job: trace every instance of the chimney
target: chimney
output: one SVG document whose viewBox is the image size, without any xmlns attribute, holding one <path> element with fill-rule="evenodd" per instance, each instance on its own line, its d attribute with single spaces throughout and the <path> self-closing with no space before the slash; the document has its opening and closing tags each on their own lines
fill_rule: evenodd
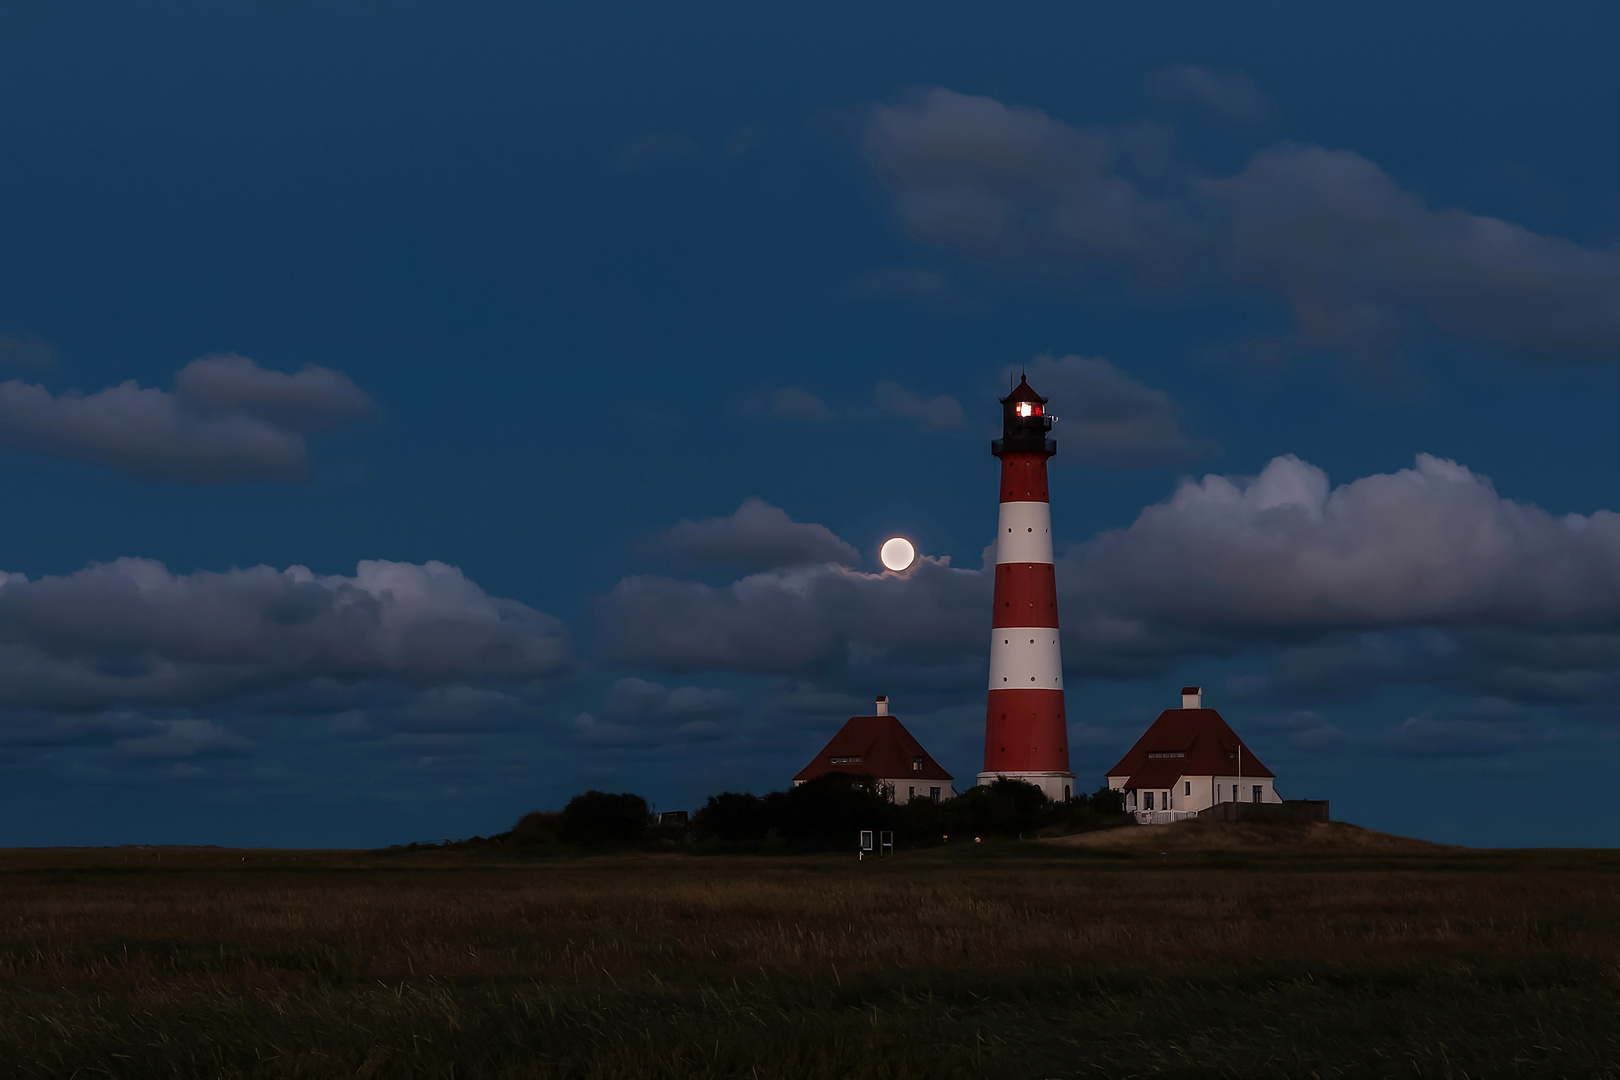
<svg viewBox="0 0 1620 1080">
<path fill-rule="evenodd" d="M 1201 686 L 1184 686 L 1181 691 L 1183 709 L 1201 709 Z"/>
<path fill-rule="evenodd" d="M 880 716 L 884 716 L 888 715 L 888 697 L 885 695 L 880 695 L 876 697 L 876 704 L 875 715 Z"/>
</svg>

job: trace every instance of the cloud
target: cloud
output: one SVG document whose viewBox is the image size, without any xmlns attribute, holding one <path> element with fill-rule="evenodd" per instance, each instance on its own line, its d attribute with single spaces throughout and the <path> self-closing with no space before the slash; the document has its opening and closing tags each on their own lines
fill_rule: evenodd
<svg viewBox="0 0 1620 1080">
<path fill-rule="evenodd" d="M 1512 223 L 1459 210 L 1432 211 L 1417 195 L 1404 191 L 1376 165 L 1355 153 L 1284 143 L 1256 155 L 1242 174 L 1226 179 L 1199 179 L 1193 189 L 1223 205 L 1227 219 L 1216 259 L 1233 279 L 1273 289 L 1288 299 L 1302 343 L 1368 356 L 1380 356 L 1409 334 L 1416 316 L 1461 340 L 1535 360 L 1611 357 L 1620 349 L 1620 253 L 1586 249 L 1561 238 L 1540 235 Z"/>
<path fill-rule="evenodd" d="M 242 415 L 290 432 L 313 433 L 331 430 L 365 419 L 374 413 L 376 404 L 343 373 L 308 363 L 294 375 L 262 368 L 250 359 L 232 353 L 199 358 L 176 373 L 175 391 L 186 412 L 203 420 Z"/>
<path fill-rule="evenodd" d="M 358 421 L 375 410 L 372 401 L 343 374 L 309 364 L 293 375 L 263 369 L 244 357 L 225 355 L 200 358 L 177 373 L 175 392 L 142 388 L 133 380 L 87 395 L 72 390 L 54 398 L 44 387 L 15 380 L 0 383 L 0 445 L 51 456 L 92 463 L 147 480 L 200 484 L 307 481 L 310 471 L 305 435 Z"/>
<path fill-rule="evenodd" d="M 687 566 L 730 566 L 750 570 L 829 562 L 851 564 L 859 562 L 859 552 L 823 525 L 793 522 L 784 511 L 756 497 L 750 497 L 729 517 L 681 521 L 661 535 L 659 547 Z"/>
<path fill-rule="evenodd" d="M 1070 589 L 1118 614 L 1233 632 L 1382 628 L 1423 625 L 1568 626 L 1609 624 L 1620 618 L 1620 513 L 1554 516 L 1539 508 L 1499 497 L 1489 480 L 1454 462 L 1424 454 L 1417 457 L 1414 468 L 1366 477 L 1334 489 L 1323 471 L 1290 455 L 1273 459 L 1257 477 L 1186 479 L 1166 502 L 1147 508 L 1130 527 L 1104 534 L 1068 554 L 1058 571 Z"/>
<path fill-rule="evenodd" d="M 1284 297 L 1292 310 L 1298 347 L 1335 349 L 1369 370 L 1380 370 L 1403 343 L 1430 327 L 1479 346 L 1534 360 L 1609 358 L 1620 352 L 1620 253 L 1587 248 L 1498 219 L 1428 206 L 1359 154 L 1285 142 L 1260 152 L 1234 177 L 1210 177 L 1183 166 L 1155 167 L 1164 177 L 1150 186 L 1136 163 L 1137 129 L 1075 129 L 1038 111 L 935 88 L 899 104 L 872 107 L 860 135 L 860 150 L 890 194 L 895 213 L 921 241 L 1003 264 L 1044 268 L 1072 276 L 1076 270 L 1123 266 L 1149 288 L 1176 285 L 1195 267 L 1208 268 L 1239 286 L 1269 288 Z"/>
<path fill-rule="evenodd" d="M 598 611 L 607 655 L 618 661 L 669 671 L 720 670 L 785 673 L 921 664 L 948 678 L 951 672 L 982 675 L 988 630 L 989 582 L 987 574 L 950 568 L 948 561 L 924 557 L 904 574 L 867 574 L 834 564 L 810 565 L 755 574 L 723 587 L 650 576 L 624 578 L 601 603 Z"/>
<path fill-rule="evenodd" d="M 247 748 L 249 743 L 245 740 L 207 719 L 172 719 L 155 721 L 156 733 L 139 737 L 120 739 L 116 744 L 119 751 L 126 756 L 169 759 L 237 753 Z"/>
<path fill-rule="evenodd" d="M 720 736 L 724 730 L 716 723 L 709 720 L 693 720 L 671 727 L 650 727 L 601 719 L 586 711 L 576 716 L 572 722 L 575 741 L 579 744 L 618 747 L 652 747 L 678 743 L 707 741 Z"/>
<path fill-rule="evenodd" d="M 626 718 L 681 718 L 692 719 L 710 717 L 727 711 L 736 706 L 737 696 L 729 690 L 692 686 L 669 687 L 635 677 L 618 679 L 609 689 L 604 710 L 610 716 Z"/>
<path fill-rule="evenodd" d="M 1167 101 L 1192 101 L 1204 106 L 1220 119 L 1238 124 L 1258 124 L 1269 118 L 1271 111 L 1270 103 L 1251 77 L 1240 71 L 1229 69 L 1213 69 L 1199 65 L 1169 65 L 1150 76 L 1149 87 L 1156 98 Z"/>
<path fill-rule="evenodd" d="M 1257 476 L 1188 478 L 1165 500 L 1144 509 L 1132 524 L 1067 548 L 1056 567 L 1068 670 L 1097 677 L 1159 677 L 1190 658 L 1257 652 L 1274 658 L 1271 674 L 1250 692 L 1279 701 L 1318 697 L 1400 682 L 1419 682 L 1508 700 L 1595 701 L 1620 697 L 1620 513 L 1558 515 L 1498 495 L 1489 480 L 1454 462 L 1420 454 L 1411 468 L 1333 486 L 1323 471 L 1289 455 L 1273 459 Z M 929 558 L 904 575 L 868 574 L 829 563 L 772 569 L 721 586 L 659 577 L 626 577 L 599 605 L 605 652 L 613 659 L 663 671 L 717 670 L 772 673 L 820 681 L 881 678 L 888 684 L 964 688 L 982 678 L 991 588 L 989 574 Z"/>
<path fill-rule="evenodd" d="M 354 575 L 317 575 L 300 566 L 175 574 L 152 560 L 124 558 L 64 576 L 32 579 L 13 573 L 0 580 L 0 706 L 84 712 L 120 704 L 188 706 L 280 691 L 317 690 L 326 681 L 378 680 L 422 688 L 477 680 L 540 681 L 569 673 L 574 662 L 570 636 L 559 621 L 513 600 L 491 597 L 451 565 L 361 561 Z"/>
<path fill-rule="evenodd" d="M 927 428 L 938 430 L 962 427 L 966 423 L 962 407 L 953 397 L 941 395 L 928 399 L 920 397 L 891 380 L 877 382 L 874 393 L 874 403 L 881 411 L 913 420 Z"/>
<path fill-rule="evenodd" d="M 1527 741 L 1523 723 L 1506 720 L 1486 720 L 1439 717 L 1426 710 L 1381 733 L 1380 741 L 1383 752 L 1401 756 L 1436 757 L 1478 757 L 1498 755 L 1521 749 Z"/>
<path fill-rule="evenodd" d="M 1188 218 L 1170 201 L 1144 198 L 1129 180 L 1115 173 L 1116 149 L 1109 134 L 1101 130 L 1078 131 L 1034 109 L 1011 109 L 993 100 L 933 88 L 900 105 L 873 107 L 860 137 L 861 150 L 890 192 L 897 215 L 918 238 L 999 263 L 1059 264 L 1077 260 L 1124 262 L 1144 278 L 1156 280 L 1177 278 L 1190 255 L 1208 245 L 1207 228 Z"/>
<path fill-rule="evenodd" d="M 55 351 L 50 344 L 36 337 L 22 337 L 6 335 L 0 335 L 0 366 L 40 369 L 49 368 L 55 365 L 57 359 Z"/>
<path fill-rule="evenodd" d="M 819 396 L 795 387 L 786 387 L 768 393 L 752 395 L 743 402 L 743 409 L 745 413 L 803 422 L 828 423 L 837 417 Z"/>
<path fill-rule="evenodd" d="M 1063 454 L 1081 461 L 1117 467 L 1140 467 L 1178 464 L 1211 454 L 1219 448 L 1212 441 L 1192 438 L 1184 431 L 1178 410 L 1166 392 L 1145 386 L 1101 358 L 1042 355 L 1025 369 L 1034 385 L 1051 400 L 1051 410 L 1059 419 Z M 1003 381 L 1015 371 L 1010 367 L 1003 372 Z"/>
</svg>

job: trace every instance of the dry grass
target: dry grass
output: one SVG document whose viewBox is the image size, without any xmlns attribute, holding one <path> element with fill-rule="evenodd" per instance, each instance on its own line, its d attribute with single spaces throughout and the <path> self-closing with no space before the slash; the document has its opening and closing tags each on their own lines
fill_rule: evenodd
<svg viewBox="0 0 1620 1080">
<path fill-rule="evenodd" d="M 1231 823 L 1201 819 L 1189 819 L 1177 823 L 1113 829 L 1056 837 L 1046 842 L 1062 846 L 1148 853 L 1241 852 L 1304 854 L 1313 853 L 1431 855 L 1446 852 L 1459 853 L 1465 849 L 1374 831 L 1340 821 L 1291 825 L 1259 823 Z"/>
<path fill-rule="evenodd" d="M 0 1070 L 18 1076 L 1004 1077 L 1110 1076 L 1620 1076 L 1620 856 L 1598 852 L 1472 853 L 1285 846 L 1260 854 L 1208 851 L 1158 856 L 1026 844 L 949 849 L 860 865 L 844 858 L 698 858 L 651 855 L 513 862 L 478 853 L 17 852 L 0 854 Z"/>
</svg>

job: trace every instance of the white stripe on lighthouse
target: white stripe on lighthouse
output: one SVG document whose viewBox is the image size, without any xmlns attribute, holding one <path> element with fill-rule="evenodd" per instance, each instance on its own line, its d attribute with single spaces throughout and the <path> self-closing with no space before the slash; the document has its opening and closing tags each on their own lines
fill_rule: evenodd
<svg viewBox="0 0 1620 1080">
<path fill-rule="evenodd" d="M 993 631 L 989 670 L 989 689 L 1062 689 L 1062 670 L 1058 631 L 1053 628 L 1000 628 Z"/>
<path fill-rule="evenodd" d="M 997 552 L 997 563 L 1054 563 L 1051 535 L 1050 507 L 1048 502 L 1027 501 L 1023 502 L 1004 502 L 1000 504 Z"/>
</svg>

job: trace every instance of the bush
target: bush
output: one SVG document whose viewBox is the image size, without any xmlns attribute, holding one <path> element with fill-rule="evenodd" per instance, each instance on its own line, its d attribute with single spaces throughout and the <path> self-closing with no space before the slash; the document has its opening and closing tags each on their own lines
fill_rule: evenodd
<svg viewBox="0 0 1620 1080">
<path fill-rule="evenodd" d="M 642 797 L 630 793 L 614 794 L 593 790 L 570 799 L 559 816 L 559 838 L 567 843 L 589 846 L 623 846 L 640 842 L 650 826 L 649 806 Z"/>
<path fill-rule="evenodd" d="M 801 851 L 854 849 L 861 829 L 896 829 L 899 810 L 887 799 L 875 778 L 835 772 L 826 774 L 783 792 L 772 792 L 765 796 L 728 792 L 711 797 L 692 818 L 692 835 L 715 846 L 741 850 Z"/>
<path fill-rule="evenodd" d="M 554 812 L 533 811 L 520 818 L 505 839 L 507 843 L 527 846 L 556 843 L 558 839 L 560 814 Z"/>
</svg>

